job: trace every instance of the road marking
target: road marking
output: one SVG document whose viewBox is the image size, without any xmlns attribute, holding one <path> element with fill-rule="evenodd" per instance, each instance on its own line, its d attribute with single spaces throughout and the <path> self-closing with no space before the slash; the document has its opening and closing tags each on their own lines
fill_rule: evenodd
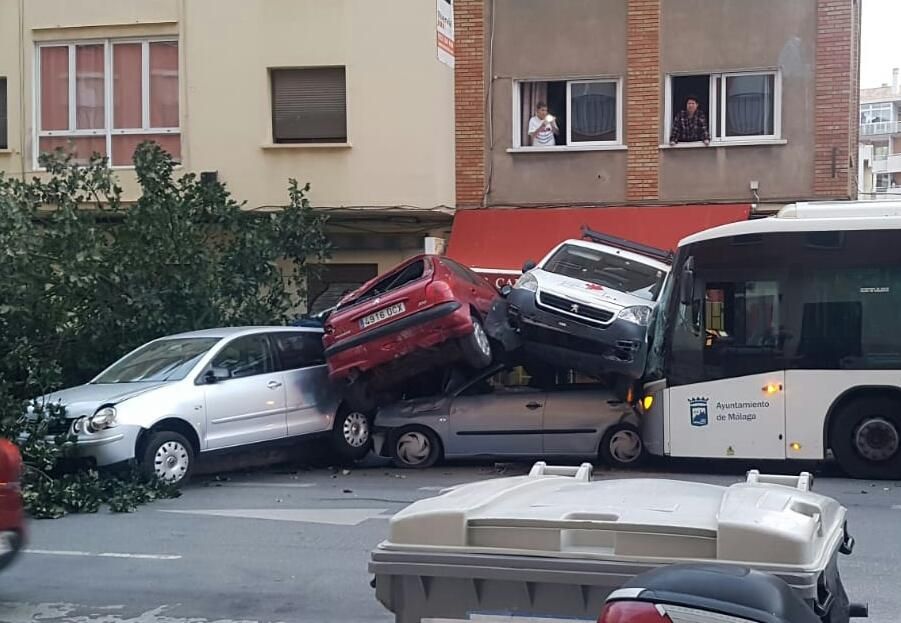
<svg viewBox="0 0 901 623">
<path fill-rule="evenodd" d="M 446 486 L 426 486 L 418 488 L 419 491 L 441 491 L 447 488 Z"/>
<path fill-rule="evenodd" d="M 275 509 L 215 509 L 181 510 L 160 510 L 159 512 L 178 514 L 201 515 L 228 518 L 238 518 L 308 523 L 342 526 L 356 526 L 369 519 L 384 518 L 384 514 L 389 512 L 388 509 L 354 508 L 324 509 L 290 509 L 279 508 Z"/>
<path fill-rule="evenodd" d="M 210 487 L 241 487 L 264 488 L 311 488 L 317 485 L 314 483 L 270 483 L 248 482 L 221 482 L 211 481 Z"/>
<path fill-rule="evenodd" d="M 108 552 L 96 553 L 72 550 L 54 550 L 32 549 L 24 549 L 25 554 L 60 556 L 87 557 L 112 558 L 134 559 L 155 560 L 177 560 L 182 558 L 182 555 L 151 554 L 142 554 L 126 553 Z"/>
<path fill-rule="evenodd" d="M 52 602 L 48 603 L 34 603 L 4 602 L 0 601 L 0 610 L 3 623 L 32 623 L 36 621 L 64 621 L 68 623 L 259 623 L 258 619 L 210 619 L 203 617 L 183 617 L 169 614 L 172 609 L 181 605 L 164 605 L 146 611 L 132 609 L 124 605 L 108 606 L 89 606 L 81 604 Z"/>
</svg>

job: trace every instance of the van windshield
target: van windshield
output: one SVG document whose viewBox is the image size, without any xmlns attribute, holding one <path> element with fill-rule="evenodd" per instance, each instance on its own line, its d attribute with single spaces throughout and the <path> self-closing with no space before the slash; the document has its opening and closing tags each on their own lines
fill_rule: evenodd
<svg viewBox="0 0 901 623">
<path fill-rule="evenodd" d="M 184 379 L 204 354 L 220 341 L 220 338 L 182 338 L 158 340 L 147 344 L 117 362 L 92 382 L 99 384 L 178 381 Z"/>
<path fill-rule="evenodd" d="M 656 301 L 666 275 L 666 271 L 619 256 L 580 246 L 567 244 L 560 248 L 543 267 L 545 271 L 584 281 L 636 296 L 649 301 Z"/>
</svg>

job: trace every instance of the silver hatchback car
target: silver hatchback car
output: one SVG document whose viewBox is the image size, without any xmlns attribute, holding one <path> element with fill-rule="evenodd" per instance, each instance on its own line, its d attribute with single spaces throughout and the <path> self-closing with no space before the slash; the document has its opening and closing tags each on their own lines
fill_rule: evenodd
<svg viewBox="0 0 901 623">
<path fill-rule="evenodd" d="M 510 368 L 500 364 L 472 377 L 450 379 L 443 394 L 435 397 L 411 399 L 380 409 L 375 418 L 374 446 L 377 453 L 391 457 L 398 467 L 422 468 L 429 467 L 442 458 L 489 457 L 589 457 L 616 466 L 634 465 L 642 458 L 643 450 L 635 412 L 612 391 L 571 371 L 538 378 L 532 377 L 521 367 Z"/>
<path fill-rule="evenodd" d="M 71 432 L 77 436 L 76 451 L 80 456 L 92 459 L 100 467 L 135 460 L 144 472 L 175 483 L 188 478 L 198 454 L 320 433 L 330 433 L 335 451 L 346 460 L 361 458 L 368 452 L 370 439 L 369 420 L 365 414 L 343 409 L 329 381 L 322 348 L 322 329 L 289 327 L 248 327 L 205 330 L 166 337 L 150 342 L 123 357 L 87 384 L 56 392 L 38 399 L 64 405 Z"/>
</svg>

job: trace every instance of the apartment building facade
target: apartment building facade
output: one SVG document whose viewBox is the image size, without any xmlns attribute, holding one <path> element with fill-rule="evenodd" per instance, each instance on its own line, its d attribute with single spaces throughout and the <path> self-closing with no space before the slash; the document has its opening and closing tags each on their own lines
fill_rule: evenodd
<svg viewBox="0 0 901 623">
<path fill-rule="evenodd" d="M 456 0 L 457 56 L 455 95 L 457 120 L 456 193 L 458 210 L 449 253 L 493 275 L 516 275 L 523 259 L 539 259 L 555 239 L 577 236 L 582 224 L 658 246 L 671 247 L 684 235 L 720 223 L 747 218 L 750 212 L 769 212 L 795 200 L 852 198 L 856 196 L 860 6 L 859 0 L 562 0 Z M 709 142 L 673 142 L 673 125 L 691 97 L 707 119 Z M 545 104 L 558 129 L 550 145 L 537 145 L 529 133 L 540 103 Z"/>
<path fill-rule="evenodd" d="M 861 150 L 866 152 L 871 158 L 866 168 L 861 160 L 861 180 L 865 187 L 860 189 L 868 198 L 883 199 L 896 199 L 901 197 L 901 81 L 898 68 L 893 70 L 891 83 L 884 83 L 881 87 L 861 89 L 860 96 L 860 127 L 859 131 Z"/>
<path fill-rule="evenodd" d="M 322 308 L 340 292 L 422 250 L 426 236 L 446 237 L 454 203 L 454 132 L 452 39 L 437 37 L 436 24 L 442 1 L 406 0 L 377 3 L 360 0 L 9 0 L 0 4 L 0 169 L 8 175 L 40 174 L 38 154 L 62 146 L 83 158 L 96 151 L 109 157 L 130 201 L 139 193 L 131 163 L 133 150 L 141 140 L 154 139 L 180 161 L 182 169 L 218 178 L 250 209 L 276 209 L 286 203 L 288 178 L 311 183 L 311 204 L 329 214 L 329 231 L 335 250 L 330 264 L 311 287 L 312 306 Z"/>
</svg>

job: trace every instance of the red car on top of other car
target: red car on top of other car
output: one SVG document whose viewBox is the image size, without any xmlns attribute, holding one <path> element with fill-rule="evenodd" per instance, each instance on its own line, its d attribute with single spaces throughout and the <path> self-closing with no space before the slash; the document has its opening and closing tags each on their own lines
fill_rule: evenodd
<svg viewBox="0 0 901 623">
<path fill-rule="evenodd" d="M 344 298 L 327 320 L 323 339 L 331 380 L 343 382 L 350 400 L 372 406 L 376 392 L 396 387 L 400 382 L 432 368 L 461 361 L 478 370 L 492 364 L 492 347 L 482 325 L 498 293 L 487 281 L 469 269 L 444 256 L 422 255 L 406 261 L 389 272 L 372 280 Z"/>
<path fill-rule="evenodd" d="M 0 438 L 0 569 L 6 567 L 15 557 L 20 550 L 24 542 L 24 515 L 19 485 L 22 468 L 21 456 L 16 446 L 4 439 Z"/>
</svg>

